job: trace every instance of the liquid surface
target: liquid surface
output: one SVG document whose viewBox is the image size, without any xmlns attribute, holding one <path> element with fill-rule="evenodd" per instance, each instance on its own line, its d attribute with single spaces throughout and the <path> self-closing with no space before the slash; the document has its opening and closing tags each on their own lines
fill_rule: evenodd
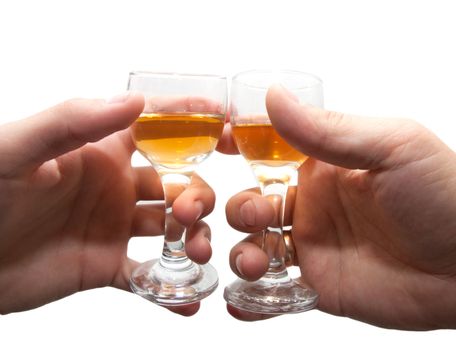
<svg viewBox="0 0 456 350">
<path fill-rule="evenodd" d="M 277 167 L 293 164 L 299 167 L 308 157 L 295 149 L 285 142 L 276 131 L 271 124 L 241 124 L 232 126 L 232 132 L 236 143 L 241 154 L 251 163 L 260 164 Z"/>
<path fill-rule="evenodd" d="M 223 130 L 224 120 L 224 115 L 216 114 L 182 113 L 148 113 L 140 116 L 132 126 L 132 135 L 138 150 L 154 164 L 165 168 L 176 169 L 199 163 L 206 158 L 215 148 Z"/>
</svg>

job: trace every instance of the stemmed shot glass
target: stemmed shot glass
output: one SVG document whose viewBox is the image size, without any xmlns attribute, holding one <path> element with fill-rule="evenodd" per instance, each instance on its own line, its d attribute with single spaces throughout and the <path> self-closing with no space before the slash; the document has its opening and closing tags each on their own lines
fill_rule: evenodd
<svg viewBox="0 0 456 350">
<path fill-rule="evenodd" d="M 143 263 L 134 270 L 130 279 L 130 286 L 133 292 L 155 303 L 165 306 L 173 306 L 193 303 L 204 298 L 213 292 L 219 283 L 216 270 L 209 264 L 200 265 L 192 261 L 186 256 L 184 243 L 186 229 L 174 218 L 172 206 L 175 199 L 189 184 L 196 167 L 213 152 L 222 133 L 226 113 L 227 95 L 227 85 L 226 78 L 221 76 L 144 72 L 132 72 L 129 77 L 128 90 L 141 92 L 145 97 L 145 106 L 143 112 L 130 128 L 137 149 L 152 165 L 159 175 L 163 186 L 165 205 L 165 216 L 164 243 L 161 257 Z"/>
<path fill-rule="evenodd" d="M 275 220 L 263 233 L 262 248 L 269 258 L 269 269 L 262 278 L 253 282 L 237 279 L 225 288 L 224 297 L 227 302 L 239 309 L 257 313 L 270 314 L 299 313 L 314 308 L 318 300 L 318 294 L 301 280 L 292 279 L 287 272 L 286 261 L 287 250 L 283 235 L 283 223 L 285 202 L 289 181 L 296 178 L 298 168 L 308 157 L 294 149 L 283 140 L 272 126 L 266 110 L 265 98 L 268 88 L 275 83 L 280 84 L 289 90 L 302 102 L 323 107 L 323 92 L 321 80 L 313 75 L 296 71 L 270 71 L 254 70 L 240 73 L 233 78 L 231 89 L 231 116 L 232 134 L 240 152 L 249 164 L 259 184 L 262 193 L 272 204 L 276 212 Z"/>
</svg>

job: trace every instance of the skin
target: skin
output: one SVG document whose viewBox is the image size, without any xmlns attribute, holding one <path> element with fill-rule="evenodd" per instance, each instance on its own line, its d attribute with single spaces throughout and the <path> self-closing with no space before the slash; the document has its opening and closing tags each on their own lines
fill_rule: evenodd
<svg viewBox="0 0 456 350">
<path fill-rule="evenodd" d="M 427 129 L 413 121 L 404 119 L 368 118 L 358 117 L 299 104 L 289 92 L 279 86 L 274 86 L 267 92 L 267 108 L 273 125 L 283 138 L 300 151 L 311 156 L 300 168 L 298 186 L 289 192 L 284 224 L 292 225 L 292 235 L 303 280 L 320 293 L 318 309 L 336 315 L 349 317 L 382 327 L 419 330 L 456 327 L 456 168 L 456 154 Z M 235 273 L 247 280 L 257 280 L 267 269 L 267 259 L 256 243 L 259 232 L 273 219 L 274 211 L 268 201 L 260 197 L 256 188 L 236 195 L 226 204 L 227 221 L 238 230 L 252 234 L 232 249 L 229 262 Z M 245 312 L 228 305 L 228 311 L 237 319 L 253 321 L 269 317 L 264 315 Z M 232 139 L 220 145 L 221 151 L 234 152 Z"/>
<path fill-rule="evenodd" d="M 127 128 L 143 110 L 145 100 L 141 95 L 130 93 L 109 100 L 70 100 L 24 120 L 2 126 L 0 130 L 0 260 L 0 313 L 4 314 L 31 309 L 80 291 L 107 286 L 128 290 L 129 275 L 139 263 L 127 257 L 128 240 L 133 236 L 156 235 L 163 233 L 163 206 L 137 205 L 138 200 L 162 200 L 163 194 L 158 175 L 150 167 L 136 168 L 131 166 L 131 156 L 135 148 Z M 178 221 L 188 228 L 186 252 L 191 259 L 201 263 L 207 262 L 211 256 L 210 231 L 207 225 L 198 220 L 213 211 L 215 194 L 200 177 L 194 176 L 192 183 L 174 202 L 173 210 Z M 191 315 L 198 311 L 199 303 L 170 309 L 183 315 Z"/>
</svg>

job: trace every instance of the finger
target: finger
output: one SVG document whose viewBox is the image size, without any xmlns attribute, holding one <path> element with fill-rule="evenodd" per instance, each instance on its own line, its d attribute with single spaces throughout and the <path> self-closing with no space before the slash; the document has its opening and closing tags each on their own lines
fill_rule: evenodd
<svg viewBox="0 0 456 350">
<path fill-rule="evenodd" d="M 227 310 L 230 315 L 239 320 L 244 321 L 256 321 L 263 320 L 271 318 L 278 316 L 279 315 L 254 313 L 247 311 L 235 308 L 235 307 L 229 304 L 227 304 Z"/>
<path fill-rule="evenodd" d="M 211 234 L 210 229 L 208 225 L 202 221 L 198 221 L 197 223 L 192 226 L 187 230 L 185 248 L 188 257 L 193 261 L 199 264 L 206 264 L 210 259 L 212 254 L 212 250 L 210 242 Z"/>
<path fill-rule="evenodd" d="M 255 189 L 242 192 L 229 199 L 225 208 L 227 220 L 230 225 L 237 230 L 251 233 L 258 232 L 267 227 L 269 223 L 271 223 L 275 215 L 274 209 L 269 201 L 258 193 L 258 189 Z"/>
<path fill-rule="evenodd" d="M 393 150 L 402 145 L 409 140 L 411 133 L 406 132 L 412 123 L 404 120 L 381 118 L 364 118 L 325 110 L 308 105 L 302 105 L 290 96 L 290 92 L 278 85 L 274 85 L 268 91 L 266 99 L 267 110 L 272 123 L 281 136 L 294 147 L 307 155 L 332 164 L 353 169 L 377 169 L 385 166 L 385 162 L 391 154 Z"/>
<path fill-rule="evenodd" d="M 115 288 L 131 292 L 129 283 L 130 277 L 134 269 L 139 266 L 139 262 L 135 260 L 126 257 L 121 263 L 119 269 L 115 275 L 112 279 L 111 286 Z"/>
<path fill-rule="evenodd" d="M 273 206 L 269 200 L 261 196 L 258 189 L 252 189 L 241 192 L 231 198 L 230 198 L 226 205 L 226 215 L 228 223 L 237 230 L 250 233 L 254 232 L 258 232 L 265 229 L 270 224 L 274 221 L 275 215 L 275 211 Z M 291 186 L 288 190 L 285 204 L 284 219 L 283 224 L 287 226 L 292 224 L 292 219 L 294 207 L 296 188 Z"/>
<path fill-rule="evenodd" d="M 173 204 L 173 215 L 182 225 L 189 227 L 198 220 L 212 212 L 215 204 L 215 194 L 205 181 L 195 174 L 192 178 L 191 184 L 176 198 Z"/>
<path fill-rule="evenodd" d="M 178 306 L 166 307 L 168 310 L 186 317 L 192 316 L 198 312 L 200 308 L 200 302 L 196 302 L 196 303 Z"/>
<path fill-rule="evenodd" d="M 232 135 L 232 130 L 230 122 L 230 118 L 231 112 L 229 109 L 226 114 L 225 123 L 222 135 L 217 145 L 216 150 L 222 153 L 229 154 L 239 154 L 239 152 Z"/>
<path fill-rule="evenodd" d="M 119 289 L 131 292 L 129 284 L 129 280 L 132 273 L 135 268 L 139 266 L 139 262 L 129 258 L 125 258 L 125 259 L 121 265 L 121 267 L 112 281 L 112 286 Z M 166 307 L 169 310 L 175 313 L 179 314 L 183 316 L 192 316 L 198 311 L 201 303 L 197 302 L 192 304 L 178 306 Z"/>
<path fill-rule="evenodd" d="M 269 264 L 269 260 L 267 255 L 260 247 L 262 239 L 262 234 L 250 235 L 247 239 L 246 239 L 233 247 L 230 253 L 229 260 L 230 266 L 233 272 L 241 278 L 250 281 L 255 281 L 262 277 L 267 271 Z"/>
<path fill-rule="evenodd" d="M 163 199 L 163 188 L 161 183 L 160 178 L 157 173 L 152 167 L 149 166 L 145 167 L 134 167 L 135 180 L 137 191 L 137 200 L 159 200 Z"/>
<path fill-rule="evenodd" d="M 232 130 L 231 125 L 228 121 L 228 123 L 225 123 L 222 135 L 217 145 L 216 150 L 220 152 L 221 153 L 228 154 L 232 155 L 239 154 L 238 148 L 237 147 L 232 136 Z"/>
<path fill-rule="evenodd" d="M 131 236 L 137 236 L 135 237 L 144 236 L 153 236 L 162 235 L 164 232 L 164 224 L 165 218 L 164 203 L 159 204 L 157 203 L 155 204 L 137 204 L 134 211 L 131 232 Z"/>
<path fill-rule="evenodd" d="M 142 95 L 131 93 L 107 101 L 102 100 L 75 99 L 67 101 L 22 121 L 12 123 L 1 128 L 0 133 L 0 149 L 2 149 L 2 161 L 0 165 L 0 174 L 12 176 L 34 170 L 46 161 L 82 146 L 88 142 L 94 142 L 114 132 L 127 128 L 138 116 L 142 112 L 144 101 Z"/>
</svg>

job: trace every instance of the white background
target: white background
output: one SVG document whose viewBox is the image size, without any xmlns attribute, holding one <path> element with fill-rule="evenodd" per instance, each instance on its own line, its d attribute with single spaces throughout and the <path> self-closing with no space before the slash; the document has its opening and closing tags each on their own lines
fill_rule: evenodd
<svg viewBox="0 0 456 350">
<path fill-rule="evenodd" d="M 128 71 L 139 69 L 226 74 L 230 77 L 238 71 L 255 68 L 287 68 L 310 71 L 324 80 L 326 108 L 366 115 L 401 116 L 413 118 L 429 127 L 456 150 L 453 123 L 456 113 L 456 61 L 455 44 L 456 22 L 451 1 L 233 1 L 152 1 L 32 1 L 15 0 L 0 2 L 0 123 L 24 117 L 70 97 L 108 97 L 125 90 Z M 129 293 L 107 288 L 81 293 L 31 311 L 0 317 L 0 349 L 45 348 L 49 349 L 144 348 L 214 349 L 236 347 L 261 349 L 276 348 L 307 348 L 348 347 L 355 349 L 416 348 L 454 348 L 456 335 L 453 331 L 407 332 L 381 329 L 352 320 L 332 316 L 316 311 L 254 323 L 239 322 L 227 314 L 222 296 L 223 287 L 235 277 L 228 268 L 228 253 L 231 246 L 244 236 L 226 225 L 223 206 L 231 195 L 255 183 L 243 159 L 215 154 L 201 168 L 200 172 L 218 193 L 216 210 L 208 219 L 213 231 L 214 256 L 212 260 L 220 275 L 220 288 L 202 304 L 199 314 L 189 319 L 173 314 Z M 161 239 L 131 242 L 129 255 L 142 261 L 159 254 Z"/>
</svg>

